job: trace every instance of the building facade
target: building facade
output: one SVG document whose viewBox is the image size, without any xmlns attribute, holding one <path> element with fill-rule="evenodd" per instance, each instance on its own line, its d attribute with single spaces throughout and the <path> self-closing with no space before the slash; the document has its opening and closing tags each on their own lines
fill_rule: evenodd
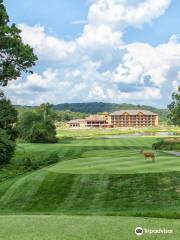
<svg viewBox="0 0 180 240">
<path fill-rule="evenodd" d="M 69 121 L 68 124 L 71 128 L 121 128 L 133 128 L 154 127 L 158 127 L 158 114 L 149 111 L 143 110 L 120 110 L 122 111 L 117 111 L 110 114 L 109 113 L 105 113 L 98 115 L 91 115 L 88 117 L 84 119 L 80 119 L 74 120 Z"/>
<path fill-rule="evenodd" d="M 69 127 L 74 128 L 85 128 L 86 124 L 85 119 L 74 119 L 76 120 L 72 120 L 68 122 Z"/>
<path fill-rule="evenodd" d="M 108 113 L 104 113 L 100 115 L 92 115 L 88 117 L 85 119 L 86 125 L 86 127 L 95 128 L 111 128 L 112 126 L 110 122 L 110 117 Z"/>
<path fill-rule="evenodd" d="M 133 127 L 137 128 L 144 127 L 158 127 L 158 115 L 155 113 L 149 111 L 143 110 L 120 110 L 122 111 L 117 111 L 110 114 L 111 118 L 111 124 L 115 127 Z"/>
</svg>

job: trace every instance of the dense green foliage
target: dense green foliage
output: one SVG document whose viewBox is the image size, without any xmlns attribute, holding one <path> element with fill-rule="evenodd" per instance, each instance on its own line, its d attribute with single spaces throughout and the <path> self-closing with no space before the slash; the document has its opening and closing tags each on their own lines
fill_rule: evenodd
<svg viewBox="0 0 180 240">
<path fill-rule="evenodd" d="M 44 155 L 42 152 L 39 156 L 37 153 L 22 151 L 17 150 L 16 154 L 13 158 L 11 162 L 14 166 L 22 166 L 27 167 L 28 170 L 31 170 L 38 169 L 42 167 L 48 166 L 58 162 L 59 161 L 59 157 L 57 153 L 55 152 L 50 153 L 46 151 L 45 151 Z"/>
<path fill-rule="evenodd" d="M 11 160 L 8 164 L 4 165 L 1 166 L 0 171 L 0 183 L 4 182 L 4 181 L 9 179 L 14 178 L 19 175 L 22 175 L 28 172 L 35 170 L 57 163 L 60 159 L 58 153 L 55 152 L 57 151 L 43 151 L 39 154 L 36 153 L 38 152 L 34 152 L 26 151 L 23 147 L 17 146 L 15 154 L 11 159 Z"/>
<path fill-rule="evenodd" d="M 0 164 L 3 164 L 9 162 L 14 153 L 15 149 L 15 142 L 11 140 L 11 136 L 4 130 L 0 128 Z"/>
<path fill-rule="evenodd" d="M 50 111 L 51 119 L 55 122 L 65 122 L 75 119 L 80 119 L 84 118 L 88 116 L 88 114 L 78 112 L 74 112 L 67 110 L 61 111 L 55 110 L 51 108 L 51 113 Z M 25 112 L 32 111 L 36 109 L 38 107 L 30 107 L 16 106 L 16 108 L 18 111 L 20 116 Z"/>
<path fill-rule="evenodd" d="M 142 105 L 124 104 L 107 103 L 99 102 L 93 102 L 91 103 L 70 103 L 60 104 L 53 106 L 53 108 L 60 111 L 65 110 L 69 110 L 75 112 L 80 112 L 88 114 L 94 114 L 100 112 L 110 112 L 127 109 L 139 109 L 148 110 L 153 112 L 158 113 L 159 117 L 161 122 L 167 121 L 167 115 L 168 111 L 165 109 L 158 109 L 154 107 Z"/>
<path fill-rule="evenodd" d="M 30 111 L 31 110 L 23 111 L 19 116 L 18 127 L 19 133 L 19 137 L 29 142 L 36 143 L 54 143 L 57 141 L 56 136 L 56 129 L 53 121 L 51 117 L 51 110 L 49 105 L 44 104 L 40 106 L 40 107 Z"/>
<path fill-rule="evenodd" d="M 152 147 L 154 148 L 152 149 L 159 150 L 157 149 L 162 150 L 169 150 L 180 151 L 180 143 L 179 139 L 177 142 L 176 139 L 172 140 L 168 140 L 160 139 L 158 142 L 154 143 Z"/>
<path fill-rule="evenodd" d="M 34 143 L 53 143 L 57 142 L 56 135 L 56 129 L 54 125 L 51 121 L 47 121 L 47 120 L 43 122 L 39 122 L 33 123 L 33 124 L 28 133 L 27 138 L 28 141 Z"/>
<path fill-rule="evenodd" d="M 2 129 L 6 131 L 6 132 L 9 136 L 11 140 L 15 140 L 17 133 L 15 126 L 15 124 L 17 121 L 17 111 L 13 106 L 10 101 L 11 100 L 4 99 L 6 98 L 1 98 L 0 101 L 0 129 Z"/>
<path fill-rule="evenodd" d="M 87 114 L 79 112 L 74 112 L 67 110 L 63 111 L 55 111 L 54 118 L 55 121 L 61 122 L 65 122 L 75 119 L 81 119 L 87 117 L 85 116 L 89 116 Z"/>
<path fill-rule="evenodd" d="M 6 98 L 1 98 L 0 101 L 0 164 L 3 164 L 9 162 L 14 153 L 15 148 L 15 144 L 16 132 L 15 124 L 17 120 L 17 112 L 12 105 L 10 101 L 5 99 Z"/>
<path fill-rule="evenodd" d="M 30 72 L 28 69 L 32 67 L 37 59 L 37 58 L 33 53 L 33 49 L 29 46 L 24 44 L 21 39 L 20 34 L 21 31 L 17 28 L 15 24 L 10 25 L 9 22 L 9 18 L 8 16 L 2 0 L 0 0 L 0 86 L 6 86 L 8 83 L 8 81 L 16 79 L 21 76 L 22 71 L 23 72 Z"/>
<path fill-rule="evenodd" d="M 0 0 L 0 86 L 6 86 L 10 80 L 15 80 L 20 77 L 22 72 L 30 72 L 29 69 L 34 65 L 37 58 L 34 54 L 32 48 L 29 46 L 24 44 L 20 36 L 21 31 L 17 28 L 15 24 L 9 25 L 9 18 L 5 8 L 2 0 Z M 4 95 L 2 91 L 0 91 L 0 164 L 8 162 L 13 155 L 15 148 L 15 141 L 16 137 L 15 124 L 17 120 L 17 112 L 12 105 L 10 101 L 3 98 Z"/>
<path fill-rule="evenodd" d="M 173 93 L 172 98 L 173 101 L 172 102 L 168 107 L 169 109 L 169 113 L 168 118 L 169 116 L 170 121 L 172 124 L 180 126 L 180 85 L 177 93 Z"/>
</svg>

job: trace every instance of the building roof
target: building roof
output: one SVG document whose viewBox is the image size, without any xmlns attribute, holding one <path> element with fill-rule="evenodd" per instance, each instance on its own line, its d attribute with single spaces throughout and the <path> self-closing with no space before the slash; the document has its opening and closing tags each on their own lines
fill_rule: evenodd
<svg viewBox="0 0 180 240">
<path fill-rule="evenodd" d="M 84 120 L 88 121 L 105 121 L 104 117 L 101 115 L 91 115 Z"/>
<path fill-rule="evenodd" d="M 144 110 L 119 110 L 121 111 L 116 111 L 110 114 L 112 116 L 119 115 L 123 115 L 124 113 L 128 113 L 130 115 L 138 115 L 139 113 L 143 113 L 145 115 L 154 115 L 155 116 L 159 114 L 155 113 L 154 113 L 150 111 Z"/>
</svg>

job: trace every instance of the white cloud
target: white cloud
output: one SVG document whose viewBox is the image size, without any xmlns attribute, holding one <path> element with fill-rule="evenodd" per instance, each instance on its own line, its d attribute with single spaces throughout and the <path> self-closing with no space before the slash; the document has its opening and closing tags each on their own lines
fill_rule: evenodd
<svg viewBox="0 0 180 240">
<path fill-rule="evenodd" d="M 75 43 L 73 42 L 67 42 L 62 39 L 47 35 L 43 26 L 37 25 L 31 27 L 25 24 L 20 24 L 19 27 L 22 31 L 21 35 L 25 43 L 31 45 L 34 49 L 39 58 L 45 60 L 61 60 L 67 57 L 75 51 Z"/>
<path fill-rule="evenodd" d="M 104 25 L 96 26 L 88 24 L 88 25 L 85 26 L 83 34 L 80 38 L 77 39 L 77 41 L 80 47 L 85 48 L 90 48 L 91 50 L 99 48 L 107 47 L 109 46 L 114 47 L 119 45 L 121 41 L 122 34 L 121 32 L 113 31 L 108 25 Z"/>
<path fill-rule="evenodd" d="M 173 35 L 168 42 L 154 47 L 149 44 L 143 43 L 137 43 L 127 44 L 123 42 L 123 32 L 125 27 L 130 26 L 138 27 L 145 23 L 149 22 L 163 14 L 170 4 L 171 0 L 132 0 L 95 0 L 91 2 L 88 17 L 88 22 L 85 26 L 81 36 L 71 41 L 66 41 L 62 39 L 46 34 L 44 27 L 38 25 L 31 27 L 24 24 L 20 25 L 23 40 L 34 48 L 41 62 L 45 60 L 50 64 L 50 68 L 45 71 L 28 76 L 25 80 L 19 80 L 10 84 L 7 90 L 9 96 L 12 96 L 15 103 L 38 104 L 45 101 L 50 101 L 54 103 L 67 102 L 95 101 L 126 102 L 142 102 L 147 103 L 163 98 L 162 88 L 168 83 L 172 88 L 176 87 L 179 77 L 171 78 L 170 71 L 180 72 L 180 44 L 178 35 Z M 16 91 L 15 95 L 12 94 Z"/>
<path fill-rule="evenodd" d="M 151 0 L 139 1 L 119 0 L 96 0 L 92 5 L 89 12 L 88 19 L 91 24 L 96 25 L 106 24 L 111 26 L 114 27 L 123 27 L 127 25 L 136 26 L 140 26 L 144 23 L 148 22 L 161 16 L 166 10 L 169 6 L 171 2 L 171 0 Z M 133 1 L 136 4 L 132 4 Z"/>
</svg>

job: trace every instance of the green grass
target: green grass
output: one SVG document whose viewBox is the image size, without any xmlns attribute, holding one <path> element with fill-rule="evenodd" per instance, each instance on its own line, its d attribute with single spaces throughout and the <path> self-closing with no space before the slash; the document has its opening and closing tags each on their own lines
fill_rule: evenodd
<svg viewBox="0 0 180 240">
<path fill-rule="evenodd" d="M 85 137 L 83 138 L 91 137 L 107 135 L 117 135 L 122 134 L 141 133 L 148 133 L 153 132 L 151 133 L 165 132 L 180 133 L 180 127 L 170 126 L 166 126 L 168 125 L 162 126 L 161 125 L 157 128 L 153 128 L 147 127 L 149 128 L 131 129 L 96 129 L 98 128 L 90 129 L 79 129 L 59 128 L 57 130 L 57 137 L 61 139 L 69 137 L 70 138 L 80 138 Z"/>
<path fill-rule="evenodd" d="M 11 181 L 8 185 L 8 181 L 0 187 L 2 194 L 0 201 L 1 214 L 15 213 L 48 214 L 84 215 L 118 215 L 141 216 L 163 217 L 174 218 L 180 218 L 180 189 L 179 185 L 180 181 L 180 175 L 176 173 L 168 174 L 158 174 L 116 175 L 103 175 L 95 174 L 91 175 L 69 174 L 61 174 L 45 171 L 39 171 L 39 172 L 31 174 L 19 179 L 14 183 Z"/>
<path fill-rule="evenodd" d="M 180 238 L 180 234 L 179 230 L 180 226 L 180 222 L 176 220 L 160 219 L 152 219 L 125 217 L 102 217 L 76 216 L 72 217 L 64 216 L 4 216 L 0 218 L 0 239 L 7 240 L 33 240 L 76 240 L 117 240 L 121 239 L 126 240 L 132 240 L 141 239 L 146 240 L 150 239 L 159 240 L 163 239 L 170 240 L 168 239 L 179 240 Z M 157 235 L 153 234 L 146 234 L 140 238 L 135 235 L 134 231 L 137 226 L 149 229 L 168 229 L 173 230 L 173 234 L 161 234 Z"/>
<path fill-rule="evenodd" d="M 145 160 L 140 153 L 140 149 L 151 151 L 152 144 L 157 141 L 157 137 L 128 137 L 130 138 L 110 139 L 97 138 L 87 139 L 67 139 L 57 144 L 20 144 L 17 149 L 15 158 L 12 160 L 12 164 L 16 162 L 24 152 L 28 154 L 37 155 L 39 160 L 54 153 L 58 154 L 59 162 L 35 171 L 27 172 L 22 175 L 17 174 L 6 180 L 6 177 L 0 184 L 0 239 L 7 240 L 28 240 L 32 239 L 43 240 L 59 239 L 66 240 L 85 240 L 117 239 L 130 240 L 137 239 L 134 233 L 135 227 L 140 226 L 147 228 L 166 228 L 174 230 L 174 235 L 147 235 L 140 239 L 180 239 L 179 220 L 172 220 L 180 218 L 180 158 L 160 151 L 156 152 L 156 162 L 152 164 L 151 160 Z M 12 168 L 6 171 L 12 172 Z M 0 170 L 0 178 L 2 173 Z"/>
<path fill-rule="evenodd" d="M 139 153 L 139 149 L 131 150 L 124 149 L 124 150 L 98 150 L 82 154 L 81 158 L 59 163 L 52 167 L 47 170 L 60 173 L 89 174 L 106 174 L 104 173 L 113 174 L 129 174 L 140 173 L 161 172 L 180 171 L 180 164 L 179 157 L 158 152 L 156 154 L 156 163 L 152 163 L 151 159 L 145 160 L 143 155 Z"/>
<path fill-rule="evenodd" d="M 35 153 L 40 156 L 50 152 L 56 152 L 59 156 L 60 162 L 49 167 L 18 177 L 14 180 L 6 181 L 0 185 L 0 210 L 2 214 L 11 212 L 16 213 L 36 213 L 86 215 L 122 215 L 180 218 L 180 163 L 178 157 L 164 153 L 157 152 L 157 158 L 156 163 L 152 163 L 151 160 L 145 160 L 139 151 L 142 147 L 147 150 L 151 150 L 151 146 L 157 139 L 153 137 L 139 137 L 137 138 L 107 139 L 95 139 L 75 140 L 64 142 L 64 144 L 27 144 L 21 145 L 25 150 Z"/>
</svg>

